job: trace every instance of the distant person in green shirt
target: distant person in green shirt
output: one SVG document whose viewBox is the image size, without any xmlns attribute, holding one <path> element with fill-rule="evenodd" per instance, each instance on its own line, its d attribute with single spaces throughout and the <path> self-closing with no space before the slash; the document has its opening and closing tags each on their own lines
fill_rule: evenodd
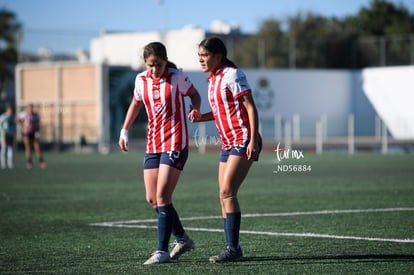
<svg viewBox="0 0 414 275">
<path fill-rule="evenodd" d="M 1 168 L 4 169 L 8 168 L 12 169 L 14 166 L 14 144 L 16 132 L 15 116 L 13 107 L 10 105 L 6 107 L 6 112 L 0 115 L 0 128 L 1 158 Z"/>
</svg>

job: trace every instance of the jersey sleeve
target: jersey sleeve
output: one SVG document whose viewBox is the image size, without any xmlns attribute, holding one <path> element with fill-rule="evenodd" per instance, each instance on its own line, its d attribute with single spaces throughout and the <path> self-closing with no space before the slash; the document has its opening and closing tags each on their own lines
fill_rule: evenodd
<svg viewBox="0 0 414 275">
<path fill-rule="evenodd" d="M 187 95 L 193 86 L 192 82 L 190 80 L 187 75 L 186 76 L 183 72 L 179 72 L 177 73 L 178 81 L 178 87 L 180 92 L 185 96 Z"/>
<path fill-rule="evenodd" d="M 235 98 L 237 98 L 250 92 L 251 92 L 251 89 L 249 84 L 245 75 L 241 70 L 237 69 L 232 72 L 229 75 L 228 87 L 232 92 Z"/>
<path fill-rule="evenodd" d="M 135 82 L 134 93 L 133 91 L 134 100 L 137 102 L 142 102 L 143 100 L 142 91 L 143 93 L 143 82 L 141 78 L 142 77 L 137 76 Z"/>
</svg>

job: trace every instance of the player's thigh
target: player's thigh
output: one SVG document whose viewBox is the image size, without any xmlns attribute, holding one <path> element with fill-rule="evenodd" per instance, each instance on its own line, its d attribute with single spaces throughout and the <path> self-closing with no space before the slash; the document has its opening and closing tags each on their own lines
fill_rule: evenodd
<svg viewBox="0 0 414 275">
<path fill-rule="evenodd" d="M 24 136 L 23 138 L 23 142 L 26 147 L 30 147 L 30 138 L 28 136 Z"/>
<path fill-rule="evenodd" d="M 149 203 L 155 207 L 157 204 L 156 196 L 157 192 L 157 188 L 158 174 L 159 168 L 154 168 L 152 169 L 144 169 L 144 179 L 146 194 L 146 198 Z"/>
<path fill-rule="evenodd" d="M 222 186 L 224 188 L 220 190 L 233 193 L 230 195 L 236 195 L 239 188 L 246 176 L 254 160 L 247 160 L 245 157 L 233 155 L 230 155 L 227 161 L 222 177 Z"/>
<path fill-rule="evenodd" d="M 180 176 L 181 172 L 180 170 L 168 165 L 164 164 L 160 164 L 158 175 L 157 188 L 157 199 L 159 203 L 163 204 L 167 204 L 171 203 L 171 201 L 172 195 L 177 184 Z"/>
<path fill-rule="evenodd" d="M 219 162 L 218 177 L 219 186 L 219 190 L 221 190 L 225 187 L 224 176 L 226 171 L 227 163 L 228 162 Z"/>
</svg>

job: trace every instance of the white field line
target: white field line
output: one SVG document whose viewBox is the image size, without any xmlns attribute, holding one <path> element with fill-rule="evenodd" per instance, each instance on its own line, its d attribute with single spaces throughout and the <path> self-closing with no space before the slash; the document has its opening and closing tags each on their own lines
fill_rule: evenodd
<svg viewBox="0 0 414 275">
<path fill-rule="evenodd" d="M 275 213 L 252 214 L 244 214 L 243 217 L 266 217 L 287 216 L 311 215 L 316 215 L 337 214 L 347 214 L 362 213 L 383 212 L 389 212 L 410 211 L 414 211 L 414 208 L 382 208 L 378 209 L 362 209 L 340 210 L 327 210 L 315 211 L 297 212 Z"/>
<path fill-rule="evenodd" d="M 251 234 L 264 235 L 275 236 L 298 237 L 324 238 L 333 239 L 357 240 L 368 241 L 392 242 L 403 243 L 414 243 L 414 239 L 400 239 L 378 238 L 362 237 L 352 236 L 330 235 L 326 234 L 304 233 L 282 233 L 272 232 L 250 231 L 245 231 L 241 230 L 240 233 L 245 234 Z"/>
<path fill-rule="evenodd" d="M 372 238 L 368 237 L 346 236 L 309 233 L 283 233 L 275 232 L 257 231 L 241 230 L 240 234 L 249 234 L 275 236 L 296 237 L 327 238 L 332 239 L 357 240 L 368 241 L 393 242 L 402 243 L 414 243 L 414 240 L 410 239 Z M 340 210 L 329 210 L 315 211 L 299 212 L 271 213 L 243 214 L 242 216 L 246 218 L 253 217 L 267 217 L 288 216 L 311 215 L 340 214 L 368 213 L 377 212 L 389 212 L 410 211 L 414 211 L 414 208 L 383 208 L 381 209 L 362 209 Z M 138 220 L 120 221 L 96 223 L 90 223 L 89 226 L 92 226 L 126 228 L 153 229 L 157 229 L 157 226 L 142 225 L 145 223 L 157 222 L 157 219 L 145 219 L 143 220 Z M 201 228 L 185 227 L 185 230 L 190 231 L 215 232 L 223 232 L 223 229 Z M 217 219 L 221 219 L 221 216 L 203 216 L 199 217 L 193 217 L 181 218 L 181 220 L 196 220 Z"/>
</svg>

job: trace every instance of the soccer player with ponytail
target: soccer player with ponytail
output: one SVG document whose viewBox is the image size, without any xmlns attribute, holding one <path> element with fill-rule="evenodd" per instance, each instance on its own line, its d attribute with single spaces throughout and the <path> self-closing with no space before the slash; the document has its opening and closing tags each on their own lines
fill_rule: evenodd
<svg viewBox="0 0 414 275">
<path fill-rule="evenodd" d="M 194 243 L 185 232 L 172 202 L 172 195 L 188 156 L 188 132 L 187 127 L 184 96 L 189 96 L 193 107 L 188 116 L 190 120 L 198 120 L 201 116 L 199 109 L 201 102 L 200 96 L 186 75 L 178 69 L 172 62 L 168 61 L 166 49 L 162 43 L 154 42 L 145 46 L 143 55 L 147 70 L 137 75 L 135 83 L 134 96 L 127 112 L 120 136 L 119 143 L 121 150 L 128 151 L 128 130 L 137 116 L 143 102 L 148 116 L 148 125 L 146 153 L 144 159 L 144 179 L 146 191 L 146 198 L 149 204 L 156 210 L 158 217 L 158 248 L 144 264 L 156 264 L 168 262 L 172 259 L 177 259 L 184 253 L 194 248 Z M 168 245 L 171 233 L 175 235 L 176 243 L 170 254 L 168 251 Z"/>
<path fill-rule="evenodd" d="M 204 114 L 199 119 L 195 118 L 192 122 L 215 120 L 222 143 L 218 175 L 221 208 L 224 221 L 224 230 L 227 243 L 227 247 L 218 255 L 210 257 L 210 262 L 222 262 L 239 260 L 243 254 L 239 244 L 239 237 L 241 218 L 241 210 L 237 196 L 238 190 L 246 176 L 253 162 L 258 160 L 261 149 L 262 143 L 258 128 L 258 114 L 249 84 L 244 73 L 231 61 L 227 57 L 227 51 L 223 42 L 217 37 L 205 38 L 199 45 L 199 60 L 203 72 L 210 72 L 208 79 L 208 98 L 212 112 Z"/>
</svg>

